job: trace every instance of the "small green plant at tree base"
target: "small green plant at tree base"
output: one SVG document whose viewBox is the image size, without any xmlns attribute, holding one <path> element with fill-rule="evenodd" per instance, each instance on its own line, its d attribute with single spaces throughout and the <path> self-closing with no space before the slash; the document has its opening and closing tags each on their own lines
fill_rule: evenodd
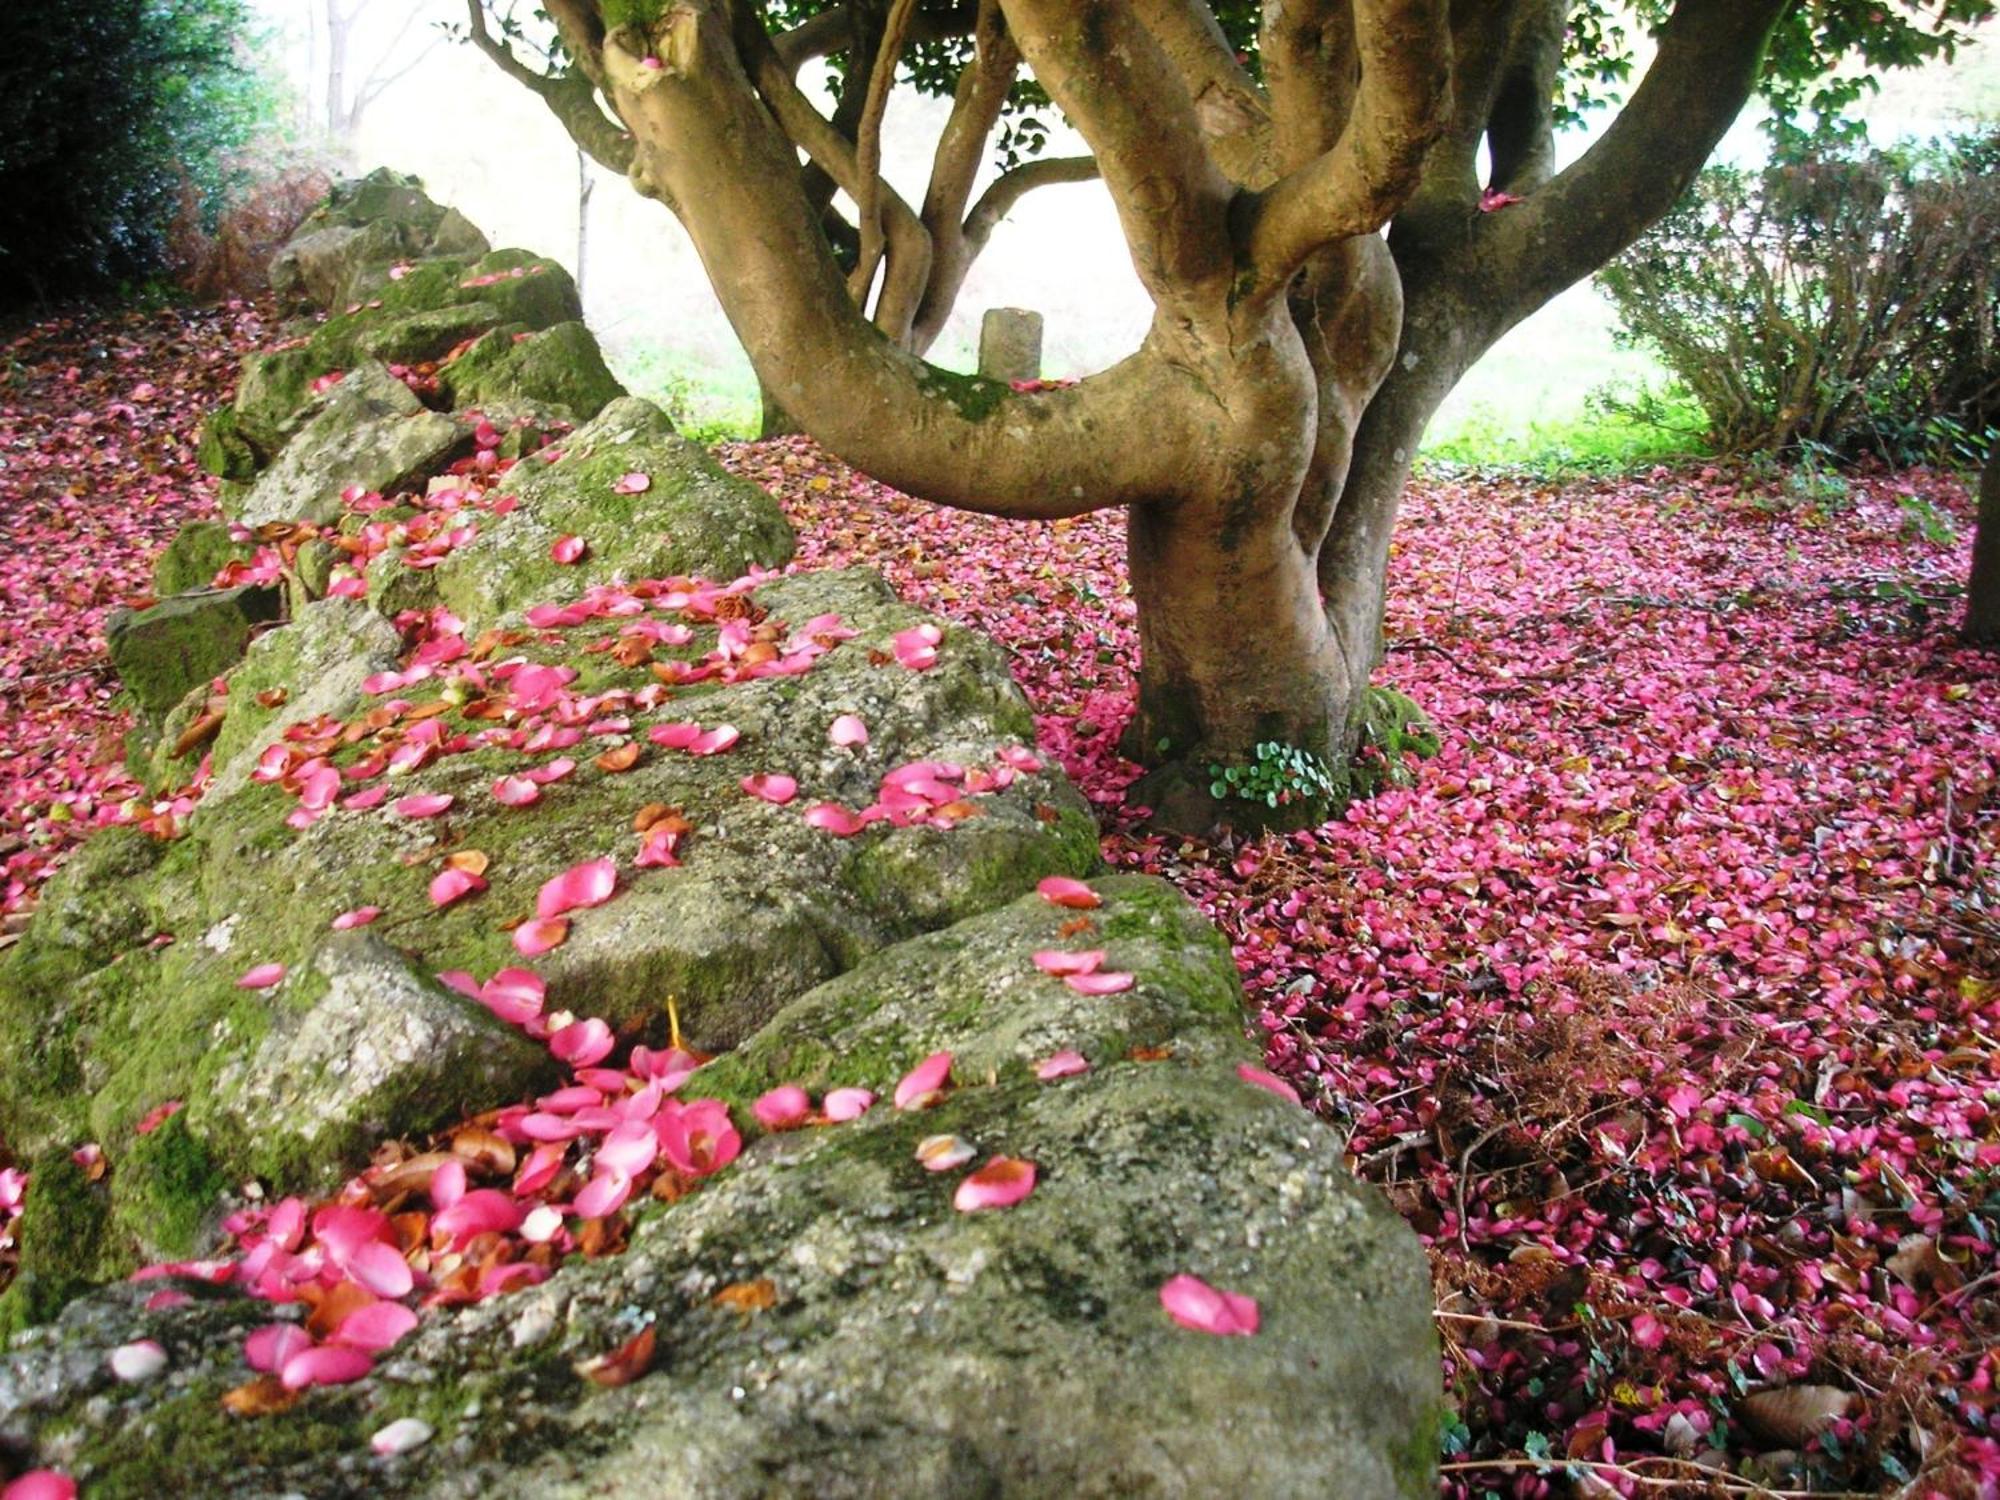
<svg viewBox="0 0 2000 1500">
<path fill-rule="evenodd" d="M 1210 763 L 1210 794 L 1218 800 L 1234 797 L 1275 808 L 1308 798 L 1330 798 L 1338 795 L 1339 787 L 1328 764 L 1313 752 L 1279 742 L 1265 742 L 1257 744 L 1252 762 L 1232 766 Z"/>
</svg>

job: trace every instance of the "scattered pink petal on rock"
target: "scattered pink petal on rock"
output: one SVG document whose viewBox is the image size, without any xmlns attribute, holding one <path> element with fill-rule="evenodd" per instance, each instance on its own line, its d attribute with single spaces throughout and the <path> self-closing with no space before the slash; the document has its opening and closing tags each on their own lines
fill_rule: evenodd
<svg viewBox="0 0 2000 1500">
<path fill-rule="evenodd" d="M 355 1309 L 343 1318 L 333 1334 L 333 1342 L 375 1354 L 387 1350 L 416 1328 L 418 1321 L 416 1313 L 400 1302 L 380 1300 Z"/>
<path fill-rule="evenodd" d="M 595 1167 L 601 1171 L 613 1171 L 628 1177 L 636 1177 L 653 1164 L 659 1149 L 658 1137 L 648 1120 L 631 1120 L 614 1127 L 605 1137 L 595 1154 Z"/>
<path fill-rule="evenodd" d="M 25 1472 L 10 1482 L 0 1492 L 0 1500 L 76 1500 L 78 1489 L 74 1479 L 60 1471 L 44 1467 Z"/>
<path fill-rule="evenodd" d="M 394 1420 L 375 1432 L 370 1439 L 370 1447 L 377 1456 L 388 1458 L 397 1457 L 412 1451 L 428 1442 L 434 1434 L 430 1425 L 419 1418 L 405 1417 Z"/>
<path fill-rule="evenodd" d="M 516 952 L 525 957 L 534 957 L 560 946 L 568 937 L 569 923 L 566 918 L 538 918 L 523 923 L 514 929 L 512 937 Z"/>
<path fill-rule="evenodd" d="M 464 1163 L 454 1157 L 439 1164 L 433 1172 L 427 1190 L 434 1208 L 442 1210 L 450 1207 L 462 1198 L 468 1189 L 468 1181 Z"/>
<path fill-rule="evenodd" d="M 254 967 L 244 973 L 237 981 L 237 987 L 252 990 L 261 990 L 271 988 L 282 982 L 286 976 L 286 966 L 280 963 L 266 963 Z"/>
<path fill-rule="evenodd" d="M 862 819 L 838 804 L 828 802 L 815 805 L 804 812 L 803 819 L 807 825 L 841 837 L 850 837 L 862 831 L 867 825 Z"/>
<path fill-rule="evenodd" d="M 900 1110 L 920 1109 L 928 1106 L 940 1096 L 950 1077 L 953 1058 L 949 1051 L 939 1051 L 928 1056 L 900 1080 L 893 1094 L 893 1105 Z"/>
<path fill-rule="evenodd" d="M 783 1085 L 766 1092 L 756 1099 L 752 1107 L 752 1112 L 756 1119 L 769 1130 L 777 1131 L 790 1129 L 802 1124 L 811 1116 L 811 1102 L 805 1090 L 795 1085 Z"/>
<path fill-rule="evenodd" d="M 1031 1194 L 1035 1186 L 1037 1173 L 1034 1163 L 1018 1158 L 995 1156 L 961 1182 L 954 1195 L 953 1205 L 959 1212 L 970 1212 L 1014 1206 Z"/>
<path fill-rule="evenodd" d="M 483 877 L 456 867 L 446 867 L 431 880 L 428 889 L 429 898 L 435 907 L 443 908 L 467 895 L 485 890 L 488 884 Z"/>
<path fill-rule="evenodd" d="M 797 795 L 798 787 L 795 779 L 785 774 L 760 772 L 741 779 L 740 785 L 747 794 L 777 805 L 783 805 L 792 801 Z"/>
<path fill-rule="evenodd" d="M 264 1325 L 253 1331 L 245 1340 L 244 1351 L 246 1361 L 252 1369 L 266 1373 L 276 1373 L 296 1354 L 312 1346 L 313 1339 L 306 1329 L 295 1323 L 283 1322 Z"/>
<path fill-rule="evenodd" d="M 134 1383 L 151 1379 L 165 1370 L 169 1362 L 165 1349 L 157 1341 L 146 1339 L 123 1345 L 113 1350 L 107 1360 L 112 1372 L 119 1380 Z"/>
<path fill-rule="evenodd" d="M 1100 996 L 1118 993 L 1131 989 L 1135 983 L 1135 976 L 1129 973 L 1110 971 L 1094 971 L 1086 973 L 1065 975 L 1062 982 L 1079 994 Z"/>
<path fill-rule="evenodd" d="M 478 991 L 476 997 L 497 1015 L 514 1025 L 525 1025 L 541 1016 L 546 998 L 546 983 L 541 976 L 528 969 L 509 968 L 496 972 Z"/>
<path fill-rule="evenodd" d="M 507 1193 L 496 1189 L 483 1188 L 470 1191 L 449 1209 L 437 1213 L 432 1220 L 432 1230 L 447 1235 L 461 1243 L 483 1233 L 510 1233 L 519 1226 L 527 1210 Z"/>
<path fill-rule="evenodd" d="M 496 800 L 509 807 L 524 807 L 537 802 L 542 795 L 540 787 L 531 777 L 520 775 L 507 775 L 496 779 L 492 785 L 492 794 Z"/>
<path fill-rule="evenodd" d="M 599 1018 L 594 1017 L 575 1021 L 555 1031 L 549 1038 L 549 1050 L 559 1059 L 577 1067 L 588 1067 L 600 1061 L 613 1049 L 615 1039 L 606 1022 Z"/>
<path fill-rule="evenodd" d="M 450 808 L 456 799 L 450 794 L 436 793 L 432 794 L 419 794 L 403 797 L 393 804 L 393 811 L 401 816 L 413 819 L 421 819 L 437 816 Z"/>
<path fill-rule="evenodd" d="M 1088 1060 L 1079 1052 L 1072 1050 L 1063 1050 L 1052 1055 L 1037 1065 L 1036 1074 L 1038 1080 L 1046 1082 L 1087 1073 L 1090 1067 Z"/>
<path fill-rule="evenodd" d="M 729 1117 L 727 1106 L 718 1100 L 704 1099 L 664 1111 L 657 1125 L 662 1153 L 676 1170 L 691 1176 L 709 1175 L 732 1163 L 741 1152 L 741 1137 Z"/>
<path fill-rule="evenodd" d="M 1260 1313 L 1257 1302 L 1248 1296 L 1217 1289 L 1190 1274 L 1175 1275 L 1162 1285 L 1159 1295 L 1162 1306 L 1176 1323 L 1191 1330 L 1226 1336 L 1255 1334 L 1259 1329 Z"/>
<path fill-rule="evenodd" d="M 651 477 L 644 472 L 633 471 L 622 475 L 612 486 L 614 493 L 628 495 L 643 493 L 651 487 Z"/>
<path fill-rule="evenodd" d="M 295 1391 L 317 1386 L 347 1384 L 363 1378 L 373 1371 L 373 1358 L 363 1350 L 339 1345 L 324 1345 L 303 1350 L 286 1361 L 280 1373 L 280 1380 L 285 1389 Z"/>
<path fill-rule="evenodd" d="M 1049 876 L 1040 881 L 1035 889 L 1046 900 L 1058 906 L 1082 910 L 1096 908 L 1102 904 L 1102 898 L 1084 882 L 1067 876 Z"/>
<path fill-rule="evenodd" d="M 873 1091 L 864 1088 L 849 1086 L 834 1089 L 828 1092 L 822 1102 L 822 1114 L 831 1123 L 845 1123 L 860 1118 L 872 1107 L 877 1097 Z"/>
<path fill-rule="evenodd" d="M 587 555 L 588 545 L 583 538 L 573 535 L 565 535 L 558 538 L 550 548 L 550 557 L 556 564 L 569 565 L 580 562 Z"/>
<path fill-rule="evenodd" d="M 359 1245 L 345 1260 L 346 1268 L 355 1281 L 380 1297 L 396 1298 L 408 1295 L 414 1285 L 414 1276 L 408 1263 L 394 1245 L 378 1240 Z"/>
<path fill-rule="evenodd" d="M 696 738 L 686 747 L 689 754 L 695 756 L 707 756 L 724 752 L 734 746 L 740 738 L 740 732 L 732 725 L 723 724 L 707 731 Z"/>
<path fill-rule="evenodd" d="M 537 895 L 537 915 L 544 919 L 559 917 L 573 910 L 596 907 L 609 900 L 616 889 L 617 875 L 615 862 L 608 857 L 580 863 L 545 883 Z"/>
<path fill-rule="evenodd" d="M 976 1153 L 975 1146 L 955 1134 L 937 1134 L 926 1137 L 918 1143 L 915 1153 L 918 1160 L 928 1171 L 937 1172 L 952 1170 L 970 1161 Z"/>
<path fill-rule="evenodd" d="M 841 714 L 833 720 L 829 730 L 829 740 L 836 747 L 849 747 L 864 746 L 868 743 L 869 732 L 864 720 L 853 714 Z"/>
<path fill-rule="evenodd" d="M 586 1219 L 600 1219 L 620 1208 L 629 1198 L 633 1186 L 631 1178 L 614 1170 L 604 1170 L 590 1180 L 576 1195 L 572 1207 L 577 1216 Z"/>
<path fill-rule="evenodd" d="M 1297 1105 L 1303 1103 L 1297 1091 L 1290 1083 L 1264 1068 L 1246 1062 L 1238 1065 L 1237 1074 L 1242 1080 Z"/>
<path fill-rule="evenodd" d="M 1058 950 L 1038 950 L 1031 955 L 1035 966 L 1045 974 L 1060 976 L 1088 974 L 1096 971 L 1106 957 L 1105 950 L 1087 950 L 1071 952 Z"/>
<path fill-rule="evenodd" d="M 334 917 L 331 924 L 333 930 L 344 931 L 367 926 L 376 920 L 381 914 L 383 909 L 378 906 L 361 906 Z"/>
</svg>

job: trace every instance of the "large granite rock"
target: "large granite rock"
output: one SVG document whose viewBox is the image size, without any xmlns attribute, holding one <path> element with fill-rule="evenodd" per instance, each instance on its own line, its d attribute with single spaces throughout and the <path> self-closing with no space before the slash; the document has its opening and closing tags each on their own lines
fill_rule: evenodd
<svg viewBox="0 0 2000 1500">
<path fill-rule="evenodd" d="M 275 461 L 234 502 L 234 519 L 250 527 L 276 521 L 330 522 L 339 516 L 342 492 L 350 486 L 389 493 L 418 482 L 441 467 L 452 450 L 469 441 L 470 429 L 448 416 L 428 410 L 385 366 L 371 360 L 353 369 L 336 385 L 321 408 L 285 444 Z"/>
<path fill-rule="evenodd" d="M 274 258 L 269 274 L 273 290 L 283 300 L 327 310 L 350 303 L 363 274 L 422 254 L 476 257 L 489 251 L 485 237 L 456 211 L 440 207 L 426 196 L 415 179 L 381 169 L 361 179 L 338 184 Z"/>
<path fill-rule="evenodd" d="M 858 1082 L 882 1091 L 928 1050 L 951 1049 L 957 1086 L 936 1108 L 912 1114 L 879 1106 L 858 1123 L 756 1138 L 737 1164 L 677 1204 L 643 1208 L 626 1254 L 565 1264 L 545 1285 L 430 1319 L 367 1380 L 251 1422 L 222 1418 L 217 1399 L 244 1378 L 241 1339 L 275 1310 L 203 1288 L 194 1306 L 146 1314 L 126 1288 L 87 1298 L 0 1362 L 0 1437 L 75 1471 L 94 1497 L 193 1492 L 226 1496 L 748 1497 L 1242 1495 L 1414 1500 L 1434 1494 L 1440 1399 L 1423 1255 L 1384 1199 L 1345 1172 L 1338 1135 L 1235 1073 L 1249 1059 L 1234 968 L 1217 933 L 1159 881 L 1105 879 L 1092 933 L 1063 935 L 1064 912 L 1032 897 L 883 953 L 797 1000 L 687 1090 L 741 1099 L 775 1081 Z M 1038 1164 L 1036 1191 L 1013 1209 L 965 1215 L 951 1209 L 952 1178 L 923 1171 L 914 1146 L 938 1131 Z M 1258 1299 L 1263 1326 L 1254 1338 L 1217 1338 L 1176 1327 L 1160 1309 L 1159 1286 L 1183 1271 Z M 1032 966 L 1035 948 L 1087 942 L 1139 979 L 1127 994 L 1084 1000 Z M 651 1374 L 618 1389 L 596 1387 L 571 1370 L 651 1324 L 658 1343 Z M 120 1387 L 103 1369 L 110 1348 L 144 1334 L 170 1349 L 172 1368 L 156 1382 Z M 434 1428 L 430 1442 L 394 1460 L 370 1455 L 365 1435 L 406 1414 Z M 1089 1074 L 1042 1084 L 1034 1063 L 1065 1046 L 1090 1059 Z M 769 1306 L 726 1307 L 716 1293 L 762 1282 Z"/>
<path fill-rule="evenodd" d="M 277 618 L 282 604 L 278 589 L 245 586 L 223 589 L 200 589 L 169 598 L 143 610 L 120 610 L 106 622 L 106 641 L 112 664 L 141 714 L 151 717 L 162 716 L 193 691 L 221 675 L 242 658 L 257 628 Z"/>
<path fill-rule="evenodd" d="M 526 401 L 560 411 L 573 422 L 586 422 L 625 393 L 606 366 L 595 340 L 581 322 L 566 322 L 535 334 L 519 328 L 495 328 L 439 372 L 456 408 L 473 408 L 496 402 L 504 407 Z"/>
</svg>

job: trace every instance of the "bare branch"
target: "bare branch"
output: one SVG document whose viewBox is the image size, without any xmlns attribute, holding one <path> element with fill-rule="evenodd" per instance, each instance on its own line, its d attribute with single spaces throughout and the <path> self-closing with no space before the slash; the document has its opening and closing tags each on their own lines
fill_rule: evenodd
<svg viewBox="0 0 2000 1500">
<path fill-rule="evenodd" d="M 963 233 L 976 251 L 984 246 L 993 230 L 1026 193 L 1045 186 L 1092 181 L 1100 176 L 1095 157 L 1039 158 L 1010 169 L 995 180 L 982 195 L 965 221 Z"/>
<path fill-rule="evenodd" d="M 1197 0 L 1133 0 L 1137 18 L 1168 57 L 1194 105 L 1197 123 L 1218 164 L 1240 183 L 1256 181 L 1271 117 L 1264 98 L 1229 46 L 1209 6 Z"/>
<path fill-rule="evenodd" d="M 1450 51 L 1444 0 L 1353 0 L 1361 75 L 1354 107 L 1336 145 L 1292 172 L 1251 202 L 1241 234 L 1265 293 L 1282 288 L 1313 250 L 1334 241 L 1379 230 L 1419 185 L 1426 154 L 1443 126 L 1450 93 Z"/>
<path fill-rule="evenodd" d="M 632 142 L 617 123 L 607 117 L 598 103 L 596 87 L 584 72 L 545 74 L 523 63 L 504 39 L 493 36 L 487 27 L 482 0 L 467 0 L 469 36 L 475 46 L 507 75 L 539 97 L 579 147 L 600 164 L 621 174 L 629 170 L 633 156 Z"/>
<path fill-rule="evenodd" d="M 857 175 L 861 194 L 856 200 L 860 251 L 848 284 L 858 306 L 866 312 L 869 294 L 884 248 L 881 209 L 881 130 L 889 92 L 893 85 L 915 0 L 892 0 L 874 67 L 868 81 L 864 106 L 857 132 Z"/>
<path fill-rule="evenodd" d="M 795 74 L 807 62 L 850 48 L 854 34 L 854 18 L 851 5 L 843 4 L 822 11 L 771 41 L 782 63 Z M 912 18 L 907 41 L 918 44 L 969 34 L 974 26 L 978 5 L 969 0 L 940 11 L 918 10 Z"/>
</svg>

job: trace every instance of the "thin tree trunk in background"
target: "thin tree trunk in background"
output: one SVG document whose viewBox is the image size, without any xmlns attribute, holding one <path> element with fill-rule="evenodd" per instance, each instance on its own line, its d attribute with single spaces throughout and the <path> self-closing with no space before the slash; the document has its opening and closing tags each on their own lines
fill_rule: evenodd
<svg viewBox="0 0 2000 1500">
<path fill-rule="evenodd" d="M 328 38 L 327 90 L 325 123 L 328 137 L 337 143 L 345 144 L 344 102 L 346 97 L 346 79 L 349 19 L 341 14 L 337 0 L 326 0 L 325 10 Z"/>
<path fill-rule="evenodd" d="M 1967 639 L 1979 644 L 2000 645 L 2000 454 L 1996 454 L 1985 467 L 1980 497 L 1963 632 Z"/>
<path fill-rule="evenodd" d="M 577 199 L 576 259 L 574 279 L 580 303 L 585 295 L 589 228 L 589 207 L 595 184 L 589 170 L 588 158 L 580 148 L 576 151 Z"/>
</svg>

